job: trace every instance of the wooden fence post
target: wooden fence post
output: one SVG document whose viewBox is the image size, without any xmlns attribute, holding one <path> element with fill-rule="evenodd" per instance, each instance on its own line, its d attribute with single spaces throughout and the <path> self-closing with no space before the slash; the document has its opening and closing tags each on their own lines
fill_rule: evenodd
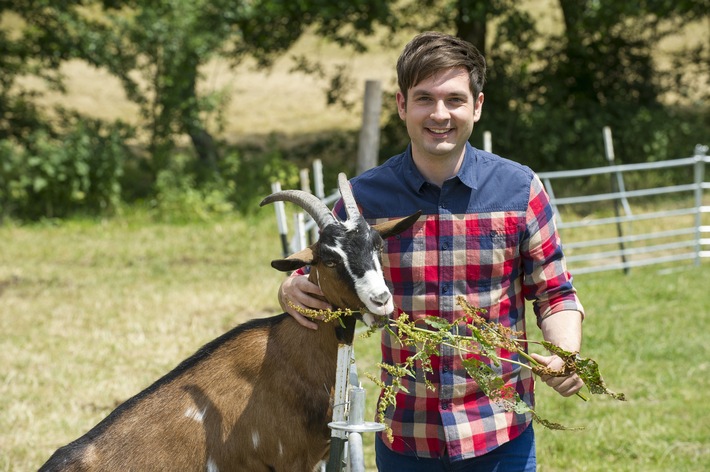
<svg viewBox="0 0 710 472">
<path fill-rule="evenodd" d="M 356 173 L 359 174 L 377 165 L 378 161 L 380 134 L 380 117 L 382 105 L 382 96 L 381 85 L 379 81 L 370 80 L 366 81 L 362 125 L 359 138 L 357 165 Z"/>
<path fill-rule="evenodd" d="M 483 145 L 484 151 L 488 152 L 492 152 L 492 133 L 489 131 L 484 131 L 483 136 Z"/>
</svg>

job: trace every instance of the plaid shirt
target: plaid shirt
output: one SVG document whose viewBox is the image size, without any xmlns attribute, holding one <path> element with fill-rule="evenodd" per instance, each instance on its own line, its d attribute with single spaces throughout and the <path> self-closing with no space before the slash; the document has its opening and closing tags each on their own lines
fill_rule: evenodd
<svg viewBox="0 0 710 472">
<path fill-rule="evenodd" d="M 529 168 L 467 145 L 464 162 L 457 176 L 445 182 L 442 188 L 427 183 L 413 164 L 410 148 L 380 166 L 352 179 L 353 192 L 364 217 L 372 224 L 422 211 L 423 215 L 411 229 L 386 241 L 383 256 L 383 271 L 394 297 L 396 316 L 403 311 L 415 320 L 432 314 L 451 321 L 464 315 L 455 298 L 462 294 L 471 305 L 487 310 L 486 318 L 525 332 L 525 298 L 532 300 L 538 321 L 551 314 L 566 309 L 582 311 L 566 267 L 550 204 L 539 179 Z M 405 378 L 402 382 L 410 393 L 398 392 L 396 409 L 389 408 L 387 418 L 395 436 L 392 444 L 383 436 L 383 442 L 398 453 L 434 458 L 447 454 L 454 461 L 481 455 L 520 435 L 532 420 L 529 415 L 505 411 L 487 398 L 467 375 L 458 353 L 442 345 L 439 357 L 432 358 L 433 375 L 427 374 L 437 390 L 426 389 L 422 370 L 417 365 L 417 379 Z M 530 371 L 504 361 L 498 371 L 528 404 L 533 405 L 534 380 Z M 382 359 L 389 364 L 404 362 L 414 351 L 397 343 L 387 332 L 382 331 Z M 518 356 L 505 352 L 503 356 L 523 362 Z M 384 370 L 381 377 L 386 383 L 392 381 Z M 343 215 L 342 205 L 338 204 L 335 211 Z"/>
</svg>

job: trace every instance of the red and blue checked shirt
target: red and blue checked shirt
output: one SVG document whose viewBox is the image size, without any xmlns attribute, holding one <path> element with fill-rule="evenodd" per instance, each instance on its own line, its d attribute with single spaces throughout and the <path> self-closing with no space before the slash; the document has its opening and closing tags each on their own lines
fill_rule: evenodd
<svg viewBox="0 0 710 472">
<path fill-rule="evenodd" d="M 452 321 L 464 315 L 455 300 L 461 294 L 472 305 L 486 310 L 486 318 L 519 331 L 525 331 L 525 299 L 531 300 L 538 320 L 564 309 L 583 311 L 566 267 L 549 200 L 539 179 L 529 168 L 467 145 L 464 162 L 456 177 L 446 181 L 442 188 L 427 183 L 413 164 L 410 149 L 352 180 L 354 195 L 364 217 L 372 224 L 422 211 L 420 220 L 407 231 L 384 242 L 383 271 L 394 297 L 396 316 L 405 311 L 413 320 L 432 315 Z M 389 407 L 386 417 L 395 437 L 391 445 L 384 435 L 383 442 L 398 453 L 434 458 L 447 454 L 453 461 L 479 456 L 513 439 L 523 432 L 531 420 L 529 415 L 505 411 L 487 398 L 467 375 L 458 353 L 442 345 L 439 357 L 432 359 L 433 374 L 427 374 L 437 390 L 427 390 L 419 365 L 416 379 L 408 377 L 402 380 L 409 393 L 398 392 L 396 408 Z M 528 404 L 533 405 L 534 380 L 530 371 L 503 361 L 498 371 Z M 382 336 L 382 359 L 390 365 L 403 362 L 415 352 L 399 344 L 384 330 Z M 523 362 L 518 356 L 506 352 L 501 355 Z M 390 382 L 387 372 L 382 371 L 383 382 Z M 335 211 L 342 214 L 342 204 Z"/>
</svg>

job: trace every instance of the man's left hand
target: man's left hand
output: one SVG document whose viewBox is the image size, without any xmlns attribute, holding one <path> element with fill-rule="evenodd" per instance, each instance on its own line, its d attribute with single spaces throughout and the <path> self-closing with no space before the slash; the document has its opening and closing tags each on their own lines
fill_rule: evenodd
<svg viewBox="0 0 710 472">
<path fill-rule="evenodd" d="M 565 397 L 568 397 L 578 392 L 584 384 L 577 374 L 573 374 L 565 377 L 560 377 L 545 375 L 540 377 L 547 385 L 551 387 L 561 395 Z M 559 371 L 564 368 L 564 362 L 560 357 L 555 355 L 549 356 L 544 356 L 537 354 L 531 354 L 531 357 L 541 364 L 553 370 Z"/>
</svg>

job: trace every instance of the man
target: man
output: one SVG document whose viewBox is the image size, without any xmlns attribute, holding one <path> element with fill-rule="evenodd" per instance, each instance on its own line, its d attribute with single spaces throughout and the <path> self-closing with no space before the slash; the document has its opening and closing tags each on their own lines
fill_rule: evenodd
<svg viewBox="0 0 710 472">
<path fill-rule="evenodd" d="M 399 90 L 396 95 L 399 117 L 405 122 L 411 143 L 403 153 L 351 180 L 361 212 L 371 224 L 423 210 L 423 216 L 410 230 L 385 242 L 382 267 L 395 301 L 396 313 L 406 312 L 415 320 L 431 314 L 451 321 L 463 315 L 455 297 L 463 295 L 471 305 L 487 310 L 485 318 L 525 332 L 525 299 L 531 299 L 543 338 L 571 352 L 580 350 L 583 311 L 566 267 L 548 198 L 539 179 L 529 168 L 472 147 L 468 142 L 475 123 L 480 119 L 484 100 L 485 60 L 471 44 L 449 35 L 429 31 L 415 37 L 404 49 L 397 64 Z M 402 380 L 409 393 L 399 392 L 396 407 L 386 415 L 395 436 L 391 445 L 384 435 L 376 439 L 377 463 L 380 471 L 535 471 L 535 444 L 530 415 L 505 411 L 487 398 L 465 372 L 458 352 L 442 345 L 439 356 L 432 360 L 434 392 L 425 389 L 423 373 Z M 320 309 L 329 308 L 316 297 L 320 290 L 299 274 L 286 279 L 279 292 L 282 307 L 306 327 L 317 328 L 284 302 L 287 298 L 297 305 Z M 498 371 L 528 404 L 533 405 L 533 378 L 531 372 L 504 361 Z M 382 360 L 393 365 L 415 353 L 395 342 L 385 330 L 382 334 Z M 583 384 L 576 374 L 568 377 L 542 379 L 564 397 L 576 393 Z M 534 356 L 538 361 L 556 370 L 564 363 L 557 356 Z M 512 360 L 521 360 L 515 355 L 507 354 Z"/>
</svg>

